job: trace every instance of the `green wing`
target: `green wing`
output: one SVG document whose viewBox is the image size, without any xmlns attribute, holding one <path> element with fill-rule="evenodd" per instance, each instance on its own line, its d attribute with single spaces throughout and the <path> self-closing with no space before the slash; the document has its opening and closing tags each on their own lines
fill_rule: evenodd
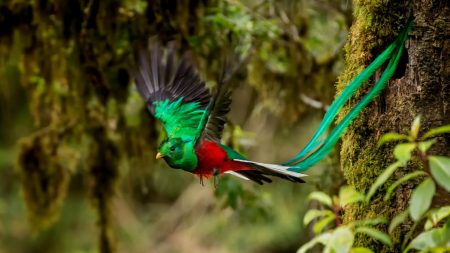
<svg viewBox="0 0 450 253">
<path fill-rule="evenodd" d="M 205 111 L 207 105 L 210 99 L 210 94 L 203 81 L 199 78 L 198 73 L 185 54 L 179 62 L 176 61 L 173 44 L 172 43 L 164 53 L 157 45 L 150 45 L 149 48 L 141 49 L 137 56 L 137 64 L 135 72 L 135 79 L 137 88 L 144 99 L 146 100 L 149 111 L 162 122 L 165 130 L 169 138 L 194 139 L 197 134 L 198 125 Z"/>
<path fill-rule="evenodd" d="M 197 129 L 197 138 L 196 142 L 198 143 L 198 141 L 204 139 L 220 143 L 221 137 L 226 121 L 226 114 L 230 111 L 231 99 L 231 91 L 228 90 L 224 82 L 220 81 L 218 85 L 217 89 L 206 109 L 202 115 L 200 122 Z"/>
<path fill-rule="evenodd" d="M 204 139 L 220 143 L 221 137 L 226 121 L 226 114 L 230 111 L 231 101 L 231 92 L 229 82 L 234 73 L 238 71 L 241 65 L 247 60 L 249 55 L 241 59 L 240 55 L 236 52 L 233 51 L 224 61 L 220 78 L 218 80 L 216 90 L 201 118 L 197 131 L 196 144 L 200 143 L 200 141 Z"/>
</svg>

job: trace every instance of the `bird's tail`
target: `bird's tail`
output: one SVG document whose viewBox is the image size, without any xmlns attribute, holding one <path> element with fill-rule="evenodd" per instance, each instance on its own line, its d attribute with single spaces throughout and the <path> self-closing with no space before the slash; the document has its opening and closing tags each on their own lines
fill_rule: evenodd
<svg viewBox="0 0 450 253">
<path fill-rule="evenodd" d="M 308 144 L 293 158 L 282 165 L 291 167 L 288 170 L 292 172 L 301 172 L 306 170 L 321 160 L 332 151 L 335 144 L 351 122 L 384 88 L 387 82 L 393 75 L 403 52 L 403 46 L 412 27 L 412 19 L 409 19 L 405 29 L 400 34 L 395 41 L 386 48 L 372 63 L 353 79 L 337 98 L 333 101 L 325 115 L 318 129 Z M 389 59 L 389 62 L 381 77 L 374 86 L 349 112 L 327 136 L 324 135 L 329 129 L 331 124 L 335 119 L 338 113 L 343 106 L 366 81 Z"/>
<path fill-rule="evenodd" d="M 233 162 L 244 164 L 252 170 L 247 170 L 231 171 L 226 173 L 233 174 L 237 176 L 245 179 L 254 181 L 260 184 L 273 182 L 268 176 L 272 176 L 277 177 L 288 180 L 294 182 L 300 183 L 304 183 L 302 178 L 308 175 L 288 170 L 292 167 L 282 165 L 262 163 L 241 159 L 233 159 Z"/>
<path fill-rule="evenodd" d="M 225 167 L 223 172 L 229 174 L 242 178 L 242 179 L 251 180 L 259 184 L 267 183 L 271 183 L 272 181 L 270 177 L 273 176 L 288 180 L 294 182 L 301 183 L 305 182 L 300 178 L 307 176 L 307 175 L 292 171 L 288 170 L 292 167 L 286 166 L 273 164 L 269 164 L 250 161 L 248 160 L 242 155 L 227 146 L 219 144 L 227 154 L 228 158 L 230 162 L 227 167 Z"/>
</svg>

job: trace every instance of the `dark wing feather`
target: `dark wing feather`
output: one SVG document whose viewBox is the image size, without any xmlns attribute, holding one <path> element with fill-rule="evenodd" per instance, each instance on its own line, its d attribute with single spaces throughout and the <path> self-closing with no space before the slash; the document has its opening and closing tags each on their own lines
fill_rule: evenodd
<svg viewBox="0 0 450 253">
<path fill-rule="evenodd" d="M 230 111 L 231 99 L 231 91 L 223 90 L 219 88 L 216 94 L 213 98 L 212 108 L 211 109 L 208 120 L 205 126 L 203 133 L 203 138 L 216 142 L 220 142 L 221 137 L 226 121 L 226 114 Z"/>
<path fill-rule="evenodd" d="M 147 102 L 150 110 L 154 114 L 153 102 L 166 100 L 175 101 L 182 97 L 184 102 L 198 102 L 203 109 L 210 99 L 210 94 L 203 81 L 199 77 L 195 68 L 189 60 L 187 54 L 184 55 L 177 65 L 174 50 L 174 44 L 170 44 L 167 51 L 165 61 L 163 52 L 157 44 L 149 45 L 149 48 L 139 50 L 137 57 L 137 71 L 135 71 L 135 77 L 137 89 Z"/>
<path fill-rule="evenodd" d="M 231 101 L 231 92 L 229 86 L 229 81 L 233 75 L 241 65 L 243 63 L 243 59 L 236 64 L 237 59 L 235 59 L 239 57 L 236 53 L 232 58 L 225 60 L 222 70 L 222 73 L 218 82 L 215 94 L 211 99 L 208 105 L 207 118 L 205 125 L 202 130 L 201 136 L 199 140 L 205 139 L 216 142 L 220 142 L 221 137 L 226 121 L 226 114 L 230 111 Z M 234 66 L 231 65 L 235 62 Z"/>
</svg>

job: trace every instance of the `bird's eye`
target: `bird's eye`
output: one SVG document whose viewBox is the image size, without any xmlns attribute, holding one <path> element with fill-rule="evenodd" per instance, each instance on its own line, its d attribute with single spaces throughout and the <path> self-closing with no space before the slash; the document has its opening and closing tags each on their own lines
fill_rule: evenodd
<svg viewBox="0 0 450 253">
<path fill-rule="evenodd" d="M 175 146 L 171 146 L 170 149 L 170 151 L 173 151 L 171 152 L 175 151 L 176 147 Z"/>
</svg>

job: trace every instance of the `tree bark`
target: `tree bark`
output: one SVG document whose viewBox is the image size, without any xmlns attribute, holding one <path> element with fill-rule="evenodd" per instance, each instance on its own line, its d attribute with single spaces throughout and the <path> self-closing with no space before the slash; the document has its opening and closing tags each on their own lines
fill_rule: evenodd
<svg viewBox="0 0 450 253">
<path fill-rule="evenodd" d="M 450 123 L 450 12 L 449 1 L 429 0 L 401 1 L 376 1 L 354 1 L 355 20 L 352 26 L 346 46 L 346 69 L 339 79 L 338 91 L 342 90 L 354 76 L 372 61 L 395 37 L 403 27 L 409 15 L 414 16 L 414 25 L 407 42 L 403 59 L 400 63 L 394 76 L 389 82 L 385 90 L 351 125 L 342 139 L 341 156 L 342 169 L 347 181 L 359 191 L 366 192 L 375 179 L 388 165 L 394 161 L 392 153 L 394 144 L 377 149 L 376 144 L 382 134 L 389 132 L 407 133 L 416 115 L 422 115 L 421 133 L 431 128 Z M 374 197 L 369 205 L 356 205 L 345 209 L 344 222 L 382 216 L 390 218 L 407 208 L 411 192 L 417 182 L 413 182 L 399 187 L 394 196 L 389 202 L 383 202 L 383 189 Z M 441 137 L 431 151 L 433 154 L 450 155 L 450 139 L 448 135 Z M 388 252 L 395 251 L 395 247 L 391 249 L 384 247 L 379 243 L 360 236 L 356 244 L 368 246 L 375 252 Z M 405 174 L 422 166 L 421 162 L 414 160 L 405 167 L 396 172 L 393 178 L 398 178 Z M 412 228 L 407 224 L 394 231 L 394 243 L 399 244 L 407 232 Z M 436 198 L 435 205 L 450 204 L 449 195 L 437 192 L 442 195 Z M 378 72 L 366 87 L 366 91 L 371 87 L 382 72 Z M 348 108 L 356 103 L 366 92 L 361 92 L 350 104 Z M 341 113 L 341 118 L 346 113 Z"/>
</svg>

